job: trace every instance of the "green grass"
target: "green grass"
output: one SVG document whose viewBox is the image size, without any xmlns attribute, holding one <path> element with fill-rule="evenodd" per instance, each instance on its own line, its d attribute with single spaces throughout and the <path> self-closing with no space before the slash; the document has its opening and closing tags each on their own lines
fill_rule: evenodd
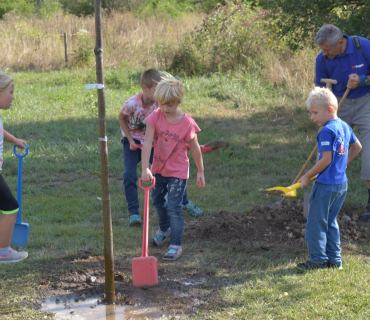
<svg viewBox="0 0 370 320">
<path fill-rule="evenodd" d="M 94 69 L 54 71 L 41 73 L 29 72 L 13 73 L 16 98 L 10 111 L 1 111 L 5 129 L 28 142 L 29 154 L 23 161 L 23 220 L 29 223 L 31 228 L 27 249 L 29 257 L 25 262 L 12 266 L 0 265 L 0 316 L 5 319 L 43 319 L 45 314 L 31 308 L 41 277 L 53 273 L 69 272 L 71 266 L 63 262 L 65 258 L 76 256 L 82 250 L 91 249 L 94 255 L 104 252 L 101 192 L 97 95 L 95 90 L 84 90 L 84 84 L 96 82 Z M 206 186 L 203 191 L 196 188 L 196 168 L 192 159 L 188 187 L 189 198 L 203 209 L 206 215 L 219 210 L 242 213 L 258 205 L 273 204 L 278 199 L 260 193 L 258 189 L 291 184 L 314 147 L 317 129 L 309 120 L 303 97 L 300 104 L 288 96 L 284 87 L 277 87 L 264 83 L 253 75 L 228 73 L 183 79 L 186 95 L 182 108 L 194 118 L 202 130 L 197 137 L 201 144 L 220 139 L 228 141 L 231 146 L 204 155 Z M 305 257 L 306 251 L 288 252 L 282 256 L 253 250 L 254 243 L 240 245 L 237 253 L 230 251 L 228 244 L 203 242 L 185 243 L 187 254 L 179 263 L 182 267 L 208 273 L 228 283 L 219 290 L 222 303 L 191 317 L 201 319 L 369 319 L 369 247 L 361 245 L 347 246 L 344 251 L 345 268 L 340 272 L 319 272 L 297 275 L 294 269 L 295 259 Z M 139 91 L 140 71 L 124 71 L 116 69 L 105 69 L 106 118 L 109 157 L 111 204 L 115 257 L 135 257 L 141 251 L 141 232 L 127 226 L 128 218 L 122 184 L 123 165 L 120 127 L 117 118 L 124 101 Z M 344 212 L 361 214 L 367 198 L 365 183 L 360 180 L 361 159 L 357 158 L 349 167 L 349 191 L 343 208 Z M 3 174 L 15 194 L 17 179 L 17 161 L 11 145 L 5 144 Z M 156 216 L 152 214 L 151 233 L 156 229 Z M 299 198 L 304 191 L 298 190 Z"/>
</svg>

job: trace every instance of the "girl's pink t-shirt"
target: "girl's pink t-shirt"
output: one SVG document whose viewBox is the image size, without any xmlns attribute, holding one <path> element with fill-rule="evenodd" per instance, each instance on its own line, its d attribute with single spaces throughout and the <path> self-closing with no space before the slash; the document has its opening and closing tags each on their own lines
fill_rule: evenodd
<svg viewBox="0 0 370 320">
<path fill-rule="evenodd" d="M 154 151 L 152 167 L 151 168 L 152 174 L 160 174 L 165 177 L 174 177 L 184 179 L 189 179 L 189 160 L 186 147 L 187 142 L 193 139 L 196 133 L 201 131 L 197 124 L 190 116 L 185 113 L 185 115 L 181 121 L 175 124 L 168 123 L 160 109 L 158 109 L 146 118 L 146 122 L 152 126 L 155 130 L 154 139 Z"/>
</svg>

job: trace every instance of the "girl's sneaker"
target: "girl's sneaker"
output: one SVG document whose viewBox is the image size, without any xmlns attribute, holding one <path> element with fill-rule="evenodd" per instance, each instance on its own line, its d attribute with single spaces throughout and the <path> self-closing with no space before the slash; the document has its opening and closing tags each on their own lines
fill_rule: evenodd
<svg viewBox="0 0 370 320">
<path fill-rule="evenodd" d="M 171 228 L 167 228 L 169 229 L 165 232 L 163 232 L 159 229 L 156 233 L 155 238 L 154 236 L 153 241 L 152 245 L 158 247 L 162 245 L 168 237 L 170 237 L 171 232 Z"/>
<path fill-rule="evenodd" d="M 24 251 L 20 252 L 18 252 L 10 248 L 10 254 L 7 256 L 0 256 L 0 263 L 15 263 L 20 261 L 23 260 L 28 257 L 28 253 Z"/>
<path fill-rule="evenodd" d="M 168 252 L 164 255 L 162 259 L 164 260 L 173 261 L 177 260 L 180 256 L 182 252 L 182 246 L 170 245 L 169 248 Z"/>
</svg>

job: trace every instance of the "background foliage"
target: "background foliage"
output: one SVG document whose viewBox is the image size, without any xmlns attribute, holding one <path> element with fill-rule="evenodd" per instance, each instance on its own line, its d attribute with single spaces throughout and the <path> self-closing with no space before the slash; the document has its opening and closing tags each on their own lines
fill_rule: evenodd
<svg viewBox="0 0 370 320">
<path fill-rule="evenodd" d="M 203 21 L 202 25 L 187 34 L 178 51 L 175 55 L 171 67 L 176 72 L 184 72 L 188 74 L 194 74 L 198 73 L 231 70 L 238 68 L 247 69 L 256 64 L 255 58 L 260 55 L 263 49 L 269 46 L 269 38 L 266 19 L 266 11 L 258 7 L 253 7 L 250 3 L 234 2 L 229 1 L 224 6 L 219 4 L 216 9 L 211 10 L 207 18 Z"/>
<path fill-rule="evenodd" d="M 273 13 L 272 17 L 278 26 L 277 30 L 280 37 L 286 40 L 293 49 L 301 48 L 310 40 L 314 38 L 316 31 L 324 24 L 328 23 L 333 24 L 340 28 L 343 32 L 352 35 L 357 35 L 370 38 L 370 0 L 335 0 L 330 1 L 314 0 L 260 0 L 260 5 L 269 10 Z"/>
<path fill-rule="evenodd" d="M 0 17 L 1 17 L 5 14 L 12 11 L 16 12 L 20 14 L 30 14 L 34 9 L 34 5 L 32 0 L 2 0 L 0 3 Z"/>
<path fill-rule="evenodd" d="M 167 14 L 175 16 L 185 12 L 199 11 L 206 12 L 213 8 L 217 2 L 224 2 L 215 0 L 102 0 L 102 8 L 109 13 L 113 11 L 124 11 L 137 12 L 138 14 L 149 15 Z M 94 1 L 88 0 L 0 0 L 0 19 L 4 14 L 12 12 L 18 14 L 24 14 L 28 15 L 32 13 L 36 13 L 42 16 L 48 16 L 62 9 L 65 14 L 73 14 L 79 16 L 92 15 L 94 12 Z"/>
</svg>

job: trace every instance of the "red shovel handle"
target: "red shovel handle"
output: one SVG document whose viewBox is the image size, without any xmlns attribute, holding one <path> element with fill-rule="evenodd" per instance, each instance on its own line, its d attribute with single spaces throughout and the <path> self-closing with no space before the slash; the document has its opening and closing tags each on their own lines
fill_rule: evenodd
<svg viewBox="0 0 370 320">
<path fill-rule="evenodd" d="M 153 178 L 152 185 L 148 187 L 143 187 L 142 184 L 142 178 L 139 179 L 139 185 L 142 190 L 146 191 L 146 190 L 148 191 L 152 189 L 155 185 L 155 178 L 153 175 Z"/>
<path fill-rule="evenodd" d="M 155 177 L 153 177 L 152 185 L 148 187 L 143 187 L 142 184 L 142 178 L 139 179 L 139 184 L 140 188 L 144 190 L 144 207 L 143 232 L 142 253 L 142 257 L 148 257 L 148 242 L 149 222 L 149 192 L 155 185 Z"/>
</svg>

